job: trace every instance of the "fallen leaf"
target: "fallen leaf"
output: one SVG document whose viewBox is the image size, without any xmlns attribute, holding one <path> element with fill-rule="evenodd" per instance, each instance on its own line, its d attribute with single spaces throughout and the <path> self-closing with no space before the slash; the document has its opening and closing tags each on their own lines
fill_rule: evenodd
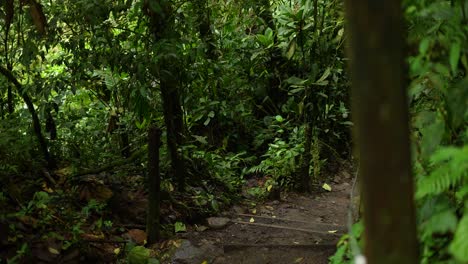
<svg viewBox="0 0 468 264">
<path fill-rule="evenodd" d="M 254 218 L 250 218 L 249 222 L 252 223 L 256 222 L 255 221 L 255 219 Z"/>
<path fill-rule="evenodd" d="M 332 191 L 332 190 L 331 186 L 326 183 L 324 183 L 322 187 L 324 189 L 327 191 Z"/>
<path fill-rule="evenodd" d="M 304 257 L 299 257 L 301 258 L 297 258 L 294 262 L 295 263 L 301 263 L 304 259 Z"/>
<path fill-rule="evenodd" d="M 138 229 L 132 229 L 128 231 L 126 235 L 133 241 L 137 244 L 140 245 L 144 245 L 147 239 L 147 235 L 145 231 Z"/>
<path fill-rule="evenodd" d="M 271 211 L 275 209 L 271 206 L 267 205 L 265 207 L 266 209 Z"/>
<path fill-rule="evenodd" d="M 203 225 L 199 225 L 201 226 L 196 226 L 196 231 L 201 232 L 202 232 L 208 229 L 209 228 Z"/>
<path fill-rule="evenodd" d="M 256 208 L 255 210 L 254 208 L 252 211 L 252 214 L 256 214 L 257 212 Z"/>
<path fill-rule="evenodd" d="M 207 264 L 209 263 L 205 260 L 200 264 Z"/>
<path fill-rule="evenodd" d="M 333 234 L 337 232 L 339 230 L 331 230 L 327 232 Z"/>
<path fill-rule="evenodd" d="M 268 192 L 270 192 L 273 186 L 271 185 L 270 184 L 267 188 Z"/>
<path fill-rule="evenodd" d="M 48 247 L 48 250 L 51 254 L 58 255 L 61 253 L 56 249 L 51 247 Z"/>
<path fill-rule="evenodd" d="M 115 248 L 113 252 L 114 252 L 115 255 L 119 255 L 121 250 L 120 248 Z"/>
</svg>

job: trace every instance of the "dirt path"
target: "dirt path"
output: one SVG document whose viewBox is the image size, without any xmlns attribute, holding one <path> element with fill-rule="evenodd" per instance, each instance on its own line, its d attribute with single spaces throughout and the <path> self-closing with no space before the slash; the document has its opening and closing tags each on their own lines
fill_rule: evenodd
<svg viewBox="0 0 468 264">
<path fill-rule="evenodd" d="M 213 220 L 229 221 L 228 225 L 222 225 L 220 229 L 199 230 L 181 235 L 184 240 L 181 246 L 172 259 L 171 263 L 188 264 L 212 263 L 216 264 L 227 263 L 257 264 L 268 263 L 328 263 L 328 258 L 334 253 L 338 239 L 346 230 L 347 210 L 349 202 L 350 182 L 350 174 L 342 173 L 331 182 L 332 191 L 318 194 L 304 195 L 292 193 L 283 195 L 280 200 L 271 201 L 248 208 L 248 206 L 236 206 L 219 218 Z"/>
</svg>

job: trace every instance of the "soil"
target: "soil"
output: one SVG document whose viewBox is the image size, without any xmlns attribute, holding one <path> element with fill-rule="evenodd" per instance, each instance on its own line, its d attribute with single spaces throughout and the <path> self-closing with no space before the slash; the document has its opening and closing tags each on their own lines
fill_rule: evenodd
<svg viewBox="0 0 468 264">
<path fill-rule="evenodd" d="M 346 232 L 346 227 L 351 186 L 351 175 L 347 172 L 341 171 L 329 184 L 333 190 L 329 191 L 322 190 L 311 194 L 304 194 L 292 193 L 282 194 L 279 200 L 268 201 L 261 204 L 246 204 L 234 206 L 230 211 L 223 213 L 220 217 L 229 218 L 229 224 L 219 229 L 210 228 L 206 230 L 204 226 L 199 226 L 193 231 L 179 235 L 185 242 L 175 254 L 170 263 L 184 263 L 189 264 L 212 263 L 216 264 L 227 263 L 257 264 L 268 263 L 307 263 L 316 264 L 327 263 L 330 256 L 334 254 L 338 240 L 342 234 Z"/>
</svg>

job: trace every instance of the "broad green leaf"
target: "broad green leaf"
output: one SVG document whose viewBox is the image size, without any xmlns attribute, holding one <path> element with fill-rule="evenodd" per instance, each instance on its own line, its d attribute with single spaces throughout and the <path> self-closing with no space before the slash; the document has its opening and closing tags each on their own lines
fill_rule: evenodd
<svg viewBox="0 0 468 264">
<path fill-rule="evenodd" d="M 154 258 L 149 258 L 147 264 L 160 264 L 160 261 L 158 259 Z"/>
<path fill-rule="evenodd" d="M 193 137 L 199 142 L 206 145 L 207 144 L 208 144 L 207 140 L 205 139 L 208 137 L 204 136 L 192 135 L 192 137 Z"/>
<path fill-rule="evenodd" d="M 459 60 L 460 58 L 461 46 L 460 42 L 457 41 L 452 44 L 450 51 L 450 64 L 452 71 L 453 74 L 456 74 L 457 69 Z"/>
<path fill-rule="evenodd" d="M 132 248 L 128 254 L 128 263 L 131 264 L 147 264 L 150 256 L 150 250 L 142 246 L 137 246 L 133 248 Z"/>
<path fill-rule="evenodd" d="M 426 53 L 429 47 L 430 42 L 430 38 L 424 38 L 420 43 L 419 47 L 419 51 L 421 55 L 427 54 Z"/>
<path fill-rule="evenodd" d="M 275 115 L 275 120 L 279 122 L 283 122 L 284 120 L 284 119 L 281 115 L 277 115 L 276 117 Z"/>
<path fill-rule="evenodd" d="M 265 36 L 266 36 L 271 39 L 273 37 L 273 33 L 274 33 L 272 29 L 269 27 L 265 30 Z"/>
<path fill-rule="evenodd" d="M 174 225 L 174 227 L 175 233 L 182 232 L 186 232 L 186 227 L 184 223 L 180 222 L 176 222 Z"/>
<path fill-rule="evenodd" d="M 210 124 L 211 118 L 209 117 L 205 120 L 204 125 L 204 126 L 208 126 L 209 122 Z"/>
<path fill-rule="evenodd" d="M 295 94 L 303 91 L 306 89 L 303 87 L 298 87 L 300 88 L 296 88 L 289 91 L 289 94 Z"/>
<path fill-rule="evenodd" d="M 290 42 L 286 56 L 289 61 L 293 56 L 295 52 L 296 48 L 296 40 L 295 42 L 294 40 Z"/>
<path fill-rule="evenodd" d="M 307 81 L 306 79 L 302 79 L 295 76 L 293 76 L 285 80 L 286 83 L 298 86 L 301 85 L 301 86 L 305 84 Z"/>
<path fill-rule="evenodd" d="M 331 186 L 326 183 L 324 183 L 322 187 L 323 189 L 330 192 L 331 190 L 332 192 L 332 190 Z"/>
<path fill-rule="evenodd" d="M 211 206 L 214 211 L 218 212 L 219 210 L 219 205 L 216 199 L 212 199 L 211 202 Z"/>
<path fill-rule="evenodd" d="M 330 75 L 331 71 L 330 67 L 328 67 L 320 78 L 316 82 L 317 85 L 325 85 L 329 83 L 325 81 L 328 77 Z"/>
</svg>

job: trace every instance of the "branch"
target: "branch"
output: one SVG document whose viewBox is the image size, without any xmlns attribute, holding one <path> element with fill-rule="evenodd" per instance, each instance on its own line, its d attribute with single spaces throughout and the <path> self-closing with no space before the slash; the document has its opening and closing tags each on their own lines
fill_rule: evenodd
<svg viewBox="0 0 468 264">
<path fill-rule="evenodd" d="M 19 82 L 10 71 L 2 66 L 0 66 L 0 73 L 3 75 L 16 86 L 20 93 L 22 94 L 22 86 Z"/>
</svg>

